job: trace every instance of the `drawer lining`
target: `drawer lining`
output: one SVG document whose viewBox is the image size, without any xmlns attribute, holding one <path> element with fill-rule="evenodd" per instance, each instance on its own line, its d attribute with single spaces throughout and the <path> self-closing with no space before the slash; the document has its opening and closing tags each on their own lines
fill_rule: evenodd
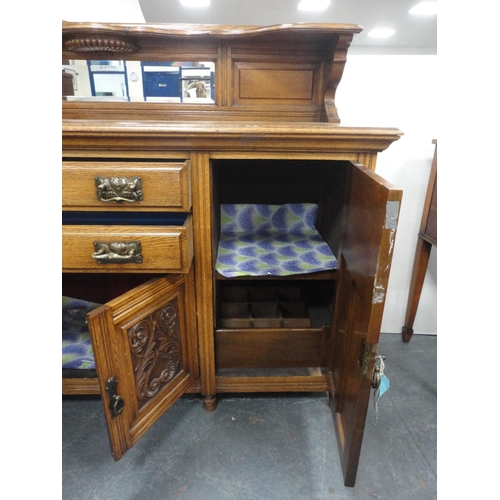
<svg viewBox="0 0 500 500">
<path fill-rule="evenodd" d="M 62 214 L 62 225 L 115 225 L 168 226 L 172 225 L 177 226 L 183 226 L 190 214 L 186 213 L 142 212 L 87 212 L 65 211 Z"/>
</svg>

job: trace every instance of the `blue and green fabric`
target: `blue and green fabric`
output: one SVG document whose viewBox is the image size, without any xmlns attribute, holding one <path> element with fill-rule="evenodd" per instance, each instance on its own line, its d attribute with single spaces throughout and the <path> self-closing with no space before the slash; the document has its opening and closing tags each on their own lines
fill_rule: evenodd
<svg viewBox="0 0 500 500">
<path fill-rule="evenodd" d="M 283 276 L 309 273 L 335 269 L 339 266 L 336 258 L 315 227 L 318 207 L 315 203 L 302 203 L 298 204 L 273 205 L 255 204 L 221 204 L 221 231 L 216 264 L 216 270 L 225 277 L 247 276 Z"/>
<path fill-rule="evenodd" d="M 95 363 L 90 336 L 86 319 L 86 314 L 100 305 L 95 303 L 73 298 L 62 296 L 62 365 L 63 369 L 95 369 Z"/>
</svg>

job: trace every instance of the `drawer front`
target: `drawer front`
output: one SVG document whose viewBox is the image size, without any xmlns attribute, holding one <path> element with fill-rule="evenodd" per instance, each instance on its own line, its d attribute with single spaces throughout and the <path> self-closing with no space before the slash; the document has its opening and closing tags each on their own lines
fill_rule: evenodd
<svg viewBox="0 0 500 500">
<path fill-rule="evenodd" d="M 62 250 L 63 272 L 139 272 L 188 273 L 193 256 L 193 236 L 191 215 L 182 226 L 125 226 L 69 225 L 63 226 L 62 243 Z"/>
<path fill-rule="evenodd" d="M 190 165 L 188 161 L 179 163 L 113 162 L 63 162 L 62 179 L 62 197 L 63 209 L 70 210 L 113 210 L 117 211 L 126 210 L 158 210 L 181 211 L 185 212 L 191 210 L 191 186 Z"/>
<path fill-rule="evenodd" d="M 218 368 L 271 368 L 316 367 L 325 366 L 325 346 L 327 341 L 326 328 L 321 329 L 305 328 L 293 328 L 282 329 L 264 328 L 246 329 L 248 328 L 216 330 L 215 339 L 215 355 Z"/>
</svg>

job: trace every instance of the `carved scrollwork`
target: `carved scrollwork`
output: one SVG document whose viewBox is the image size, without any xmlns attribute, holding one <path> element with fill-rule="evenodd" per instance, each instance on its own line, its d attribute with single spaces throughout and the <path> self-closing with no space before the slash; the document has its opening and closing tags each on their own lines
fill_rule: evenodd
<svg viewBox="0 0 500 500">
<path fill-rule="evenodd" d="M 178 319 L 177 298 L 150 315 L 128 330 L 129 345 L 132 357 L 136 388 L 136 394 L 141 407 L 158 393 L 165 385 L 169 383 L 182 368 L 182 351 Z"/>
<path fill-rule="evenodd" d="M 135 326 L 129 333 L 129 338 L 130 346 L 132 350 L 136 355 L 140 355 L 143 350 L 144 350 L 150 336 L 150 326 L 147 321 L 143 321 Z"/>
<path fill-rule="evenodd" d="M 163 344 L 160 348 L 157 354 L 150 352 L 143 366 L 144 370 L 138 373 L 137 382 L 137 396 L 140 401 L 147 401 L 153 397 L 158 393 L 162 386 L 166 384 L 173 379 L 178 370 L 180 359 L 180 355 L 179 346 L 172 344 Z M 155 364 L 159 359 L 165 362 L 162 370 L 157 377 L 150 377 Z"/>
<path fill-rule="evenodd" d="M 169 304 L 163 308 L 160 313 L 160 321 L 163 328 L 167 335 L 171 337 L 177 337 L 177 332 L 175 328 L 177 317 L 177 312 L 172 304 Z"/>
<path fill-rule="evenodd" d="M 133 177 L 129 178 L 123 177 L 113 177 L 97 176 L 95 179 L 96 192 L 97 200 L 105 202 L 113 201 L 118 202 L 130 202 L 132 203 L 143 200 L 142 181 L 141 177 Z"/>
<path fill-rule="evenodd" d="M 139 47 L 135 44 L 125 40 L 117 38 L 74 38 L 65 41 L 63 45 L 65 49 L 74 52 L 107 52 L 130 53 L 136 52 Z"/>
</svg>

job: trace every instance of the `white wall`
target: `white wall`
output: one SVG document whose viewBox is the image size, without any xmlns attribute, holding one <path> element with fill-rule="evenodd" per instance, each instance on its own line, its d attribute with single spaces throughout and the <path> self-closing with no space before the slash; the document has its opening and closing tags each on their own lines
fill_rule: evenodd
<svg viewBox="0 0 500 500">
<path fill-rule="evenodd" d="M 62 20 L 76 22 L 99 22 L 122 23 L 143 23 L 145 20 L 138 0 L 64 0 L 60 5 L 62 12 Z"/>
<path fill-rule="evenodd" d="M 404 136 L 379 155 L 376 172 L 403 191 L 403 198 L 382 327 L 382 333 L 400 333 L 404 322 L 414 256 L 434 150 L 433 139 L 437 139 L 437 92 L 435 84 L 437 68 L 437 56 L 409 55 L 348 55 L 344 75 L 338 89 L 336 101 L 342 123 L 365 126 L 397 127 L 404 132 Z M 437 249 L 433 248 L 414 326 L 415 333 L 437 334 Z"/>
</svg>

